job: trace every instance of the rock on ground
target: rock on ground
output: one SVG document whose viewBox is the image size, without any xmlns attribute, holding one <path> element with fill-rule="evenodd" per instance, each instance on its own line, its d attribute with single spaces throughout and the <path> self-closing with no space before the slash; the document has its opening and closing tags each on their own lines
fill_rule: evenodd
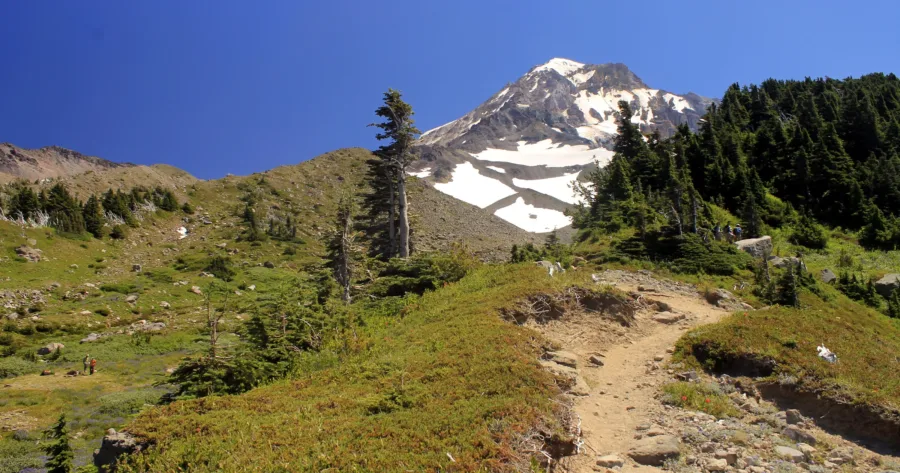
<svg viewBox="0 0 900 473">
<path fill-rule="evenodd" d="M 143 450 L 146 446 L 138 441 L 137 439 L 127 432 L 117 432 L 113 429 L 109 429 L 104 437 L 100 448 L 94 451 L 93 458 L 93 464 L 99 468 L 115 464 L 120 456 L 124 454 L 131 454 Z"/>
<path fill-rule="evenodd" d="M 773 249 L 773 244 L 770 236 L 763 236 L 763 237 L 752 239 L 746 239 L 738 241 L 734 243 L 737 248 L 748 253 L 755 258 L 763 258 L 770 254 Z"/>
<path fill-rule="evenodd" d="M 665 324 L 673 324 L 685 319 L 685 315 L 676 313 L 668 312 L 661 312 L 653 315 L 652 318 L 654 321 Z"/>
<path fill-rule="evenodd" d="M 17 255 L 31 262 L 38 262 L 42 259 L 41 250 L 32 248 L 28 246 L 23 245 L 15 249 Z"/>
<path fill-rule="evenodd" d="M 642 438 L 631 449 L 628 454 L 633 460 L 640 464 L 652 466 L 661 466 L 667 459 L 676 458 L 680 455 L 680 443 L 678 439 L 671 435 L 663 435 L 661 436 Z"/>
<path fill-rule="evenodd" d="M 829 269 L 823 269 L 820 273 L 820 279 L 825 283 L 829 284 L 837 280 L 837 275 Z"/>
<path fill-rule="evenodd" d="M 597 458 L 596 465 L 601 467 L 610 468 L 614 468 L 623 466 L 625 462 L 622 458 L 616 455 L 606 455 Z"/>
<path fill-rule="evenodd" d="M 775 453 L 779 456 L 785 459 L 795 462 L 801 462 L 805 460 L 805 456 L 803 453 L 796 449 L 784 446 L 776 446 L 775 449 Z"/>
<path fill-rule="evenodd" d="M 38 349 L 37 353 L 40 355 L 47 355 L 66 347 L 61 343 L 54 342 L 48 344 L 45 346 Z"/>
<path fill-rule="evenodd" d="M 893 274 L 888 274 L 874 283 L 876 291 L 885 298 L 889 298 L 896 289 L 900 288 L 900 274 L 895 273 Z"/>
<path fill-rule="evenodd" d="M 547 355 L 548 360 L 559 364 L 573 368 L 577 368 L 577 356 L 571 352 L 565 351 L 557 351 L 553 352 L 548 352 Z"/>
</svg>

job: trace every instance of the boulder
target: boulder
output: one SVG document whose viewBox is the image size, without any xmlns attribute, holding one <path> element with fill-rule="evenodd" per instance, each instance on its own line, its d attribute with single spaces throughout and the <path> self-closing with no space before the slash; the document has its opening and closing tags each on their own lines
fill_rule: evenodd
<svg viewBox="0 0 900 473">
<path fill-rule="evenodd" d="M 107 467 L 115 465 L 118 459 L 121 455 L 137 453 L 141 451 L 147 447 L 147 444 L 140 441 L 130 434 L 126 432 L 120 432 L 110 429 L 102 440 L 101 447 L 93 452 L 93 464 L 102 470 L 100 471 L 108 471 Z"/>
<path fill-rule="evenodd" d="M 91 333 L 86 337 L 80 340 L 81 343 L 89 343 L 97 341 L 104 337 L 103 336 L 103 335 L 96 333 Z"/>
<path fill-rule="evenodd" d="M 571 367 L 576 369 L 577 365 L 577 356 L 571 352 L 565 351 L 557 351 L 555 352 L 549 352 L 546 354 L 548 360 L 562 365 Z"/>
<path fill-rule="evenodd" d="M 798 257 L 788 257 L 784 258 L 776 256 L 770 256 L 769 259 L 769 263 L 773 266 L 777 268 L 784 269 L 790 266 L 794 268 L 803 263 Z"/>
<path fill-rule="evenodd" d="M 895 274 L 888 274 L 874 283 L 876 291 L 885 298 L 889 298 L 896 289 L 900 288 L 900 274 L 893 273 Z"/>
<path fill-rule="evenodd" d="M 811 434 L 793 426 L 789 426 L 782 431 L 782 435 L 783 435 L 795 441 L 805 443 L 814 446 L 817 442 L 816 438 Z"/>
<path fill-rule="evenodd" d="M 775 446 L 775 453 L 780 457 L 793 462 L 801 462 L 805 460 L 805 455 L 800 451 L 793 448 L 788 447 L 784 446 Z"/>
<path fill-rule="evenodd" d="M 136 303 L 138 299 L 138 295 L 130 295 L 126 297 L 125 302 L 132 304 Z"/>
<path fill-rule="evenodd" d="M 770 236 L 763 236 L 763 237 L 752 239 L 746 239 L 735 242 L 734 245 L 739 249 L 748 253 L 755 258 L 763 258 L 770 254 L 773 249 L 773 244 Z"/>
<path fill-rule="evenodd" d="M 821 270 L 819 275 L 821 280 L 827 284 L 831 284 L 839 278 L 829 269 Z"/>
<path fill-rule="evenodd" d="M 596 366 L 604 366 L 604 363 L 602 359 L 599 355 L 591 355 L 589 358 L 589 362 Z"/>
<path fill-rule="evenodd" d="M 622 458 L 616 455 L 606 455 L 597 458 L 596 463 L 597 466 L 608 468 L 613 468 L 622 467 L 625 462 Z"/>
<path fill-rule="evenodd" d="M 142 272 L 142 265 L 140 264 L 133 264 L 132 267 L 132 271 L 135 272 Z"/>
<path fill-rule="evenodd" d="M 655 321 L 659 323 L 666 324 L 674 324 L 680 321 L 685 319 L 685 315 L 671 312 L 658 312 L 660 313 L 653 314 L 651 318 Z"/>
<path fill-rule="evenodd" d="M 803 453 L 808 456 L 812 455 L 812 454 L 817 452 L 817 449 L 805 443 L 799 443 L 798 445 L 798 449 Z"/>
<path fill-rule="evenodd" d="M 785 418 L 787 423 L 792 425 L 801 423 L 803 420 L 803 418 L 799 411 L 795 409 L 790 409 L 785 412 Z"/>
<path fill-rule="evenodd" d="M 654 437 L 647 437 L 640 440 L 629 450 L 628 455 L 636 462 L 643 465 L 654 466 L 662 466 L 666 460 L 676 458 L 680 455 L 680 443 L 677 437 L 670 435 L 663 435 Z"/>
<path fill-rule="evenodd" d="M 706 470 L 710 472 L 720 472 L 728 470 L 728 462 L 724 459 L 710 459 L 706 464 Z"/>
<path fill-rule="evenodd" d="M 275 268 L 275 264 L 273 262 L 269 261 L 265 261 L 264 263 L 264 267 L 267 268 L 271 269 Z"/>
<path fill-rule="evenodd" d="M 23 245 L 15 249 L 17 255 L 25 259 L 30 262 L 39 262 L 42 258 L 41 254 L 42 252 L 41 250 L 32 248 L 28 246 Z"/>
<path fill-rule="evenodd" d="M 202 291 L 199 286 L 192 286 L 190 290 L 190 292 L 198 295 L 202 295 L 203 294 Z"/>
<path fill-rule="evenodd" d="M 66 347 L 60 343 L 54 342 L 48 344 L 43 347 L 39 348 L 37 352 L 40 355 L 47 355 L 55 352 L 59 349 L 62 349 Z"/>
<path fill-rule="evenodd" d="M 164 309 L 168 309 L 171 307 L 170 303 L 169 303 L 165 301 L 161 301 L 160 303 L 160 307 Z"/>
<path fill-rule="evenodd" d="M 246 288 L 250 291 L 255 291 L 256 287 L 255 283 L 254 285 L 251 285 Z"/>
<path fill-rule="evenodd" d="M 555 376 L 561 378 L 562 382 L 558 382 L 565 391 L 570 394 L 578 396 L 585 396 L 589 394 L 589 386 L 579 374 L 577 370 L 568 366 L 549 361 L 541 360 L 540 364 Z"/>
</svg>

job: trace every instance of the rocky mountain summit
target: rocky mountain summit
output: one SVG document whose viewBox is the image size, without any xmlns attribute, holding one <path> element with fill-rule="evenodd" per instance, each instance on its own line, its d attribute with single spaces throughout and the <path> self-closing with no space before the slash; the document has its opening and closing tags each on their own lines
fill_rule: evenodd
<svg viewBox="0 0 900 473">
<path fill-rule="evenodd" d="M 89 156 L 58 146 L 50 146 L 37 149 L 26 149 L 18 147 L 10 143 L 0 143 L 0 180 L 9 181 L 18 178 L 29 180 L 66 177 L 84 173 L 90 171 L 102 171 L 119 168 L 134 167 L 135 165 L 128 163 L 119 163 L 96 157 Z"/>
<path fill-rule="evenodd" d="M 618 102 L 624 100 L 630 104 L 635 114 L 630 118 L 646 133 L 657 131 L 663 136 L 670 136 L 683 123 L 695 130 L 712 100 L 695 94 L 679 95 L 658 89 L 652 89 L 623 64 L 588 65 L 565 59 L 556 58 L 533 68 L 515 82 L 506 86 L 487 101 L 465 116 L 424 133 L 421 139 L 420 160 L 415 166 L 415 175 L 433 182 L 436 189 L 466 202 L 489 210 L 497 216 L 525 230 L 540 233 L 568 226 L 571 221 L 562 211 L 577 201 L 569 185 L 595 164 L 603 166 L 610 161 L 617 128 Z"/>
</svg>

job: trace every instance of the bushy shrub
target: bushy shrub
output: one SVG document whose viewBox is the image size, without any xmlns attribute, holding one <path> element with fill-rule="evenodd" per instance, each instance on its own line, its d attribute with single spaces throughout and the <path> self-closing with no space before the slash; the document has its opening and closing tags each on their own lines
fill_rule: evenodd
<svg viewBox="0 0 900 473">
<path fill-rule="evenodd" d="M 160 400 L 168 391 L 160 388 L 147 388 L 130 391 L 112 393 L 103 396 L 99 398 L 100 405 L 98 412 L 114 417 L 126 417 L 137 413 L 147 404 L 152 405 L 157 404 Z"/>
<path fill-rule="evenodd" d="M 194 214 L 195 211 L 193 207 L 189 202 L 185 202 L 181 207 L 181 210 L 186 214 L 190 215 Z"/>
<path fill-rule="evenodd" d="M 823 249 L 827 246 L 828 236 L 824 228 L 813 219 L 807 216 L 802 216 L 795 225 L 790 238 L 790 242 L 812 249 Z"/>
<path fill-rule="evenodd" d="M 128 228 L 124 225 L 116 225 L 112 227 L 109 235 L 113 239 L 119 240 L 127 238 L 128 232 Z"/>
<path fill-rule="evenodd" d="M 40 371 L 40 368 L 38 364 L 34 362 L 25 360 L 16 356 L 12 356 L 10 357 L 0 358 L 0 378 L 21 376 L 21 375 L 29 373 L 36 373 Z"/>
<path fill-rule="evenodd" d="M 225 281 L 231 281 L 236 273 L 232 268 L 232 263 L 229 257 L 216 256 L 211 258 L 204 270 Z"/>
<path fill-rule="evenodd" d="M 461 279 L 470 271 L 481 263 L 463 247 L 457 246 L 448 253 L 439 253 L 416 257 L 407 260 L 397 259 L 391 260 L 371 288 L 371 292 L 379 297 L 390 296 L 401 296 L 409 293 L 422 294 L 426 291 L 435 289 L 446 283 L 455 282 Z"/>
</svg>

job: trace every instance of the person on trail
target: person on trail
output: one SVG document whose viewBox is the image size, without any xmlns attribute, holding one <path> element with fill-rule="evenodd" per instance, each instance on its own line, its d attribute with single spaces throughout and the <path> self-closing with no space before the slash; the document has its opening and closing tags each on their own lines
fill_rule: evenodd
<svg viewBox="0 0 900 473">
<path fill-rule="evenodd" d="M 96 359 L 92 358 L 90 361 L 90 375 L 92 375 L 95 373 L 97 361 Z"/>
<path fill-rule="evenodd" d="M 722 236 L 721 234 L 722 230 L 719 223 L 716 223 L 715 227 L 713 229 L 714 237 L 716 241 L 720 241 Z"/>
<path fill-rule="evenodd" d="M 742 236 L 742 229 L 740 225 L 741 224 L 737 224 L 734 229 L 735 241 L 737 241 L 741 240 Z"/>
<path fill-rule="evenodd" d="M 731 223 L 727 224 L 724 230 L 725 234 L 726 240 L 728 243 L 732 243 L 733 239 L 733 237 L 732 228 L 730 224 Z"/>
<path fill-rule="evenodd" d="M 90 357 L 89 353 L 88 355 L 87 353 L 83 359 L 83 369 L 82 374 L 87 374 L 89 366 Z"/>
</svg>

